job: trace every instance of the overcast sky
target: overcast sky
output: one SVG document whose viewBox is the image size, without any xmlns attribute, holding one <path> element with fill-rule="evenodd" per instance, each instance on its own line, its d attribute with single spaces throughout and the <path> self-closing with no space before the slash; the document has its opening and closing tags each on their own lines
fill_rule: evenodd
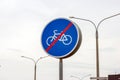
<svg viewBox="0 0 120 80">
<path fill-rule="evenodd" d="M 120 13 L 120 0 L 0 0 L 0 66 L 1 64 L 0 71 L 0 80 L 33 80 L 33 71 L 34 65 L 32 61 L 22 58 L 20 57 L 23 56 L 27 56 L 32 58 L 36 60 L 40 57 L 47 56 L 46 52 L 43 49 L 41 43 L 41 35 L 43 30 L 48 23 L 49 22 L 54 19 L 60 17 L 67 18 L 69 19 L 69 16 L 73 16 L 87 19 L 92 20 L 96 25 L 101 20 L 106 17 L 108 17 L 115 14 Z M 64 80 L 77 80 L 77 78 L 71 77 L 70 76 L 72 75 L 81 78 L 87 75 L 91 74 L 92 77 L 97 75 L 96 74 L 96 66 L 95 62 L 96 58 L 95 45 L 95 31 L 94 26 L 90 23 L 89 22 L 72 19 L 70 19 L 71 20 L 78 24 L 79 28 L 81 29 L 83 38 L 82 39 L 82 43 L 79 50 L 71 57 L 64 60 Z M 99 28 L 99 34 L 100 54 L 99 52 L 100 58 L 100 75 L 103 77 L 107 77 L 108 74 L 120 73 L 120 57 L 119 59 L 120 53 L 120 49 L 119 45 L 120 37 L 120 15 L 115 17 L 107 20 L 102 23 Z M 58 80 L 59 78 L 59 71 L 58 64 L 59 60 L 51 57 L 46 57 L 48 58 L 41 59 L 37 65 L 37 80 Z M 89 80 L 90 75 L 89 77 L 84 78 L 83 80 Z"/>
</svg>

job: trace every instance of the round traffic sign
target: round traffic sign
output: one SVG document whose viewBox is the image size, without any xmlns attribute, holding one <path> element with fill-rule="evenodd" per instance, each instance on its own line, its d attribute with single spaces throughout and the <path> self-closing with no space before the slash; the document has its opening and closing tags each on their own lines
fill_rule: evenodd
<svg viewBox="0 0 120 80">
<path fill-rule="evenodd" d="M 57 18 L 59 19 L 56 19 L 47 24 L 43 31 L 42 36 L 42 45 L 45 51 L 50 55 L 57 58 L 66 58 L 74 54 L 78 49 L 81 43 L 82 39 L 81 31 L 80 30 L 77 25 L 73 22 L 67 19 L 61 18 Z"/>
</svg>

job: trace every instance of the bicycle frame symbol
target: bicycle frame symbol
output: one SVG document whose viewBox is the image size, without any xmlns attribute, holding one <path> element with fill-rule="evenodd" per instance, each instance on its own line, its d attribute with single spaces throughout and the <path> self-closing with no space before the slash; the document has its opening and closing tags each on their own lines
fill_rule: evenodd
<svg viewBox="0 0 120 80">
<path fill-rule="evenodd" d="M 72 41 L 72 37 L 70 35 L 66 35 L 64 34 L 60 37 L 61 38 L 57 40 L 61 42 L 65 45 L 70 45 Z M 57 33 L 58 30 L 53 30 L 54 35 L 53 36 L 49 36 L 46 41 L 46 43 L 49 47 L 50 45 L 57 37 L 58 36 L 62 33 Z"/>
</svg>

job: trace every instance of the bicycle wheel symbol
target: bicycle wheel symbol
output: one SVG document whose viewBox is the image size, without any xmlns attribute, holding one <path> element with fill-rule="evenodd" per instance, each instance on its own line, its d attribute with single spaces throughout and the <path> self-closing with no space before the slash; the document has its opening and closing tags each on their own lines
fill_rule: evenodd
<svg viewBox="0 0 120 80">
<path fill-rule="evenodd" d="M 65 45 L 70 45 L 72 41 L 72 37 L 69 35 L 64 36 L 66 37 L 62 37 L 66 39 L 62 39 L 62 43 Z"/>
<path fill-rule="evenodd" d="M 53 41 L 54 41 L 53 36 L 49 36 L 46 41 L 46 43 L 49 47 L 50 45 Z"/>
</svg>

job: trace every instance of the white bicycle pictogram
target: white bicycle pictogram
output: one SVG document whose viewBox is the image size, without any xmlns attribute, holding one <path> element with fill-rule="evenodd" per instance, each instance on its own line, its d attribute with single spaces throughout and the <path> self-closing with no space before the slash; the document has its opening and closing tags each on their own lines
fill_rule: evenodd
<svg viewBox="0 0 120 80">
<path fill-rule="evenodd" d="M 70 35 L 66 35 L 64 34 L 60 37 L 61 38 L 57 40 L 60 41 L 65 45 L 70 45 L 72 41 L 72 37 Z M 53 30 L 54 35 L 53 36 L 49 36 L 46 41 L 46 43 L 49 47 L 50 45 L 61 33 L 57 33 L 58 30 Z"/>
</svg>

